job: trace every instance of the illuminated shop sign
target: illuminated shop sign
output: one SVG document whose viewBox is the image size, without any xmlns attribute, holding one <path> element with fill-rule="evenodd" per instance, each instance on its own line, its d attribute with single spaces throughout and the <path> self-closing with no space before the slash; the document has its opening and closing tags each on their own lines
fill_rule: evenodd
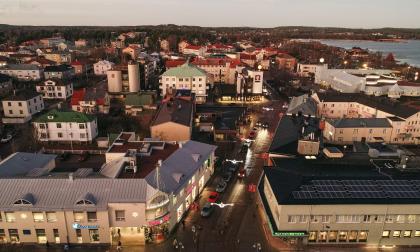
<svg viewBox="0 0 420 252">
<path fill-rule="evenodd" d="M 162 224 L 169 221 L 170 219 L 170 215 L 168 214 L 159 219 L 150 221 L 148 223 L 149 226 L 154 226 Z"/>
<path fill-rule="evenodd" d="M 274 232 L 273 234 L 274 236 L 283 237 L 302 237 L 307 236 L 306 232 L 296 232 L 290 231 L 292 232 L 284 231 L 277 231 L 279 232 Z"/>
<path fill-rule="evenodd" d="M 186 189 L 185 187 L 185 192 L 187 195 L 190 194 L 196 185 L 196 183 L 191 183 Z"/>
<path fill-rule="evenodd" d="M 98 229 L 99 227 L 99 225 L 82 225 L 77 223 L 73 223 L 75 224 L 72 224 L 73 229 Z"/>
</svg>

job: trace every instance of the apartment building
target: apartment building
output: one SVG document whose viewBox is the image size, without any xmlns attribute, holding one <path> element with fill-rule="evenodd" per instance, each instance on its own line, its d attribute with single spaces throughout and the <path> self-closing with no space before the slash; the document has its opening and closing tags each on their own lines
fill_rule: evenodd
<svg viewBox="0 0 420 252">
<path fill-rule="evenodd" d="M 44 110 L 44 103 L 42 98 L 40 94 L 29 90 L 25 91 L 25 90 L 16 93 L 2 100 L 2 105 L 4 113 L 4 117 L 2 118 L 2 122 L 6 124 L 26 123 L 31 120 L 33 115 L 43 110 Z"/>
<path fill-rule="evenodd" d="M 188 62 L 180 66 L 172 68 L 167 71 L 161 75 L 161 81 L 160 86 L 161 94 L 164 98 L 168 94 L 175 94 L 177 90 L 189 90 L 196 95 L 196 103 L 203 103 L 206 101 L 207 93 L 207 73 L 202 69 Z"/>
<path fill-rule="evenodd" d="M 43 69 L 37 66 L 38 65 L 28 64 L 9 64 L 2 67 L 0 67 L 0 73 L 1 73 L 22 81 L 36 81 L 40 80 L 44 77 L 43 74 Z"/>
<path fill-rule="evenodd" d="M 42 142 L 61 142 L 65 143 L 74 142 L 91 142 L 98 136 L 98 127 L 96 117 L 79 112 L 71 111 L 65 111 L 52 110 L 36 119 L 33 124 L 35 129 L 36 138 Z"/>
<path fill-rule="evenodd" d="M 367 96 L 363 94 L 342 94 L 334 92 L 329 92 L 325 93 L 317 93 L 312 95 L 311 98 L 315 100 L 317 104 L 317 116 L 331 119 L 350 118 L 387 118 L 393 130 L 390 133 L 387 129 L 387 134 L 392 134 L 385 139 L 390 139 L 390 143 L 395 144 L 418 144 L 420 137 L 420 127 L 416 126 L 420 124 L 420 111 L 409 103 L 404 104 L 397 101 L 392 101 L 385 98 L 376 98 Z"/>
<path fill-rule="evenodd" d="M 76 111 L 91 114 L 99 113 L 108 114 L 110 107 L 110 98 L 107 92 L 106 93 L 105 84 L 100 87 L 92 88 L 86 88 L 75 90 L 71 99 L 70 103 L 73 111 Z"/>
<path fill-rule="evenodd" d="M 400 246 L 414 246 L 419 244 L 420 236 L 420 214 L 419 210 L 420 192 L 416 186 L 418 182 L 417 178 L 403 179 L 390 179 L 386 177 L 363 177 L 359 174 L 351 176 L 338 174 L 345 174 L 345 170 L 359 170 L 356 164 L 351 164 L 354 168 L 337 163 L 334 167 L 338 170 L 333 178 L 326 175 L 327 171 L 315 168 L 315 162 L 289 159 L 279 163 L 281 167 L 288 165 L 294 169 L 300 170 L 305 165 L 322 173 L 321 177 L 309 177 L 298 172 L 270 167 L 265 168 L 259 188 L 262 201 L 271 229 L 272 235 L 291 243 L 305 245 L 333 245 L 343 247 L 349 246 L 382 248 Z M 332 166 L 333 161 L 325 162 L 323 168 Z"/>
<path fill-rule="evenodd" d="M 75 74 L 75 68 L 70 65 L 63 64 L 63 65 L 50 66 L 46 66 L 44 69 L 44 76 L 46 80 L 55 78 L 60 79 L 71 79 Z"/>
<path fill-rule="evenodd" d="M 65 100 L 72 96 L 73 94 L 73 83 L 64 81 L 60 79 L 54 78 L 55 79 L 50 79 L 36 85 L 36 92 L 41 93 L 44 99 L 61 99 Z"/>
<path fill-rule="evenodd" d="M 235 84 L 237 71 L 236 67 L 240 64 L 240 61 L 232 59 L 225 57 L 221 58 L 215 57 L 209 57 L 204 59 L 196 58 L 191 63 L 204 70 L 209 74 L 211 79 L 210 82 L 212 83 L 216 83 Z"/>
<path fill-rule="evenodd" d="M 183 50 L 183 54 L 188 55 L 194 55 L 204 57 L 207 50 L 207 47 L 205 46 L 187 45 Z"/>
<path fill-rule="evenodd" d="M 48 240 L 49 244 L 106 244 L 117 245 L 120 241 L 124 246 L 160 242 L 167 238 L 167 234 L 180 222 L 192 203 L 203 190 L 205 185 L 214 172 L 214 153 L 216 146 L 190 141 L 180 145 L 156 141 L 138 141 L 133 133 L 122 132 L 111 145 L 106 154 L 107 162 L 99 172 L 83 175 L 77 171 L 73 173 L 63 173 L 69 177 L 57 178 L 55 167 L 50 167 L 50 160 L 55 159 L 55 155 L 33 154 L 22 159 L 12 159 L 5 165 L 0 164 L 1 189 L 12 191 L 0 197 L 0 240 L 5 243 L 34 243 L 45 244 Z M 17 172 L 9 167 L 24 167 Z M 34 162 L 30 162 L 34 155 L 40 155 Z M 13 172 L 3 176 L 2 170 Z M 44 174 L 40 178 L 33 174 Z M 22 176 L 26 177 L 17 179 L 16 176 Z"/>
</svg>

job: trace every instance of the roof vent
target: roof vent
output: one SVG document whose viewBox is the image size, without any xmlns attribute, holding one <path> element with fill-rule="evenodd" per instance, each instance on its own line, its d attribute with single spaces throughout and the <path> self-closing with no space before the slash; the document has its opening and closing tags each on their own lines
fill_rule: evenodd
<svg viewBox="0 0 420 252">
<path fill-rule="evenodd" d="M 54 116 L 53 115 L 49 115 L 46 117 L 50 120 L 54 119 Z"/>
<path fill-rule="evenodd" d="M 200 154 L 192 154 L 192 157 L 195 162 L 198 162 L 201 156 Z"/>
</svg>

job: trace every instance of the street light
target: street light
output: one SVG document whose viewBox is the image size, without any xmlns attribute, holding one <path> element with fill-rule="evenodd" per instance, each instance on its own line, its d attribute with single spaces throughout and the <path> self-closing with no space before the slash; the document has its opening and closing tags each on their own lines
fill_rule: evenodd
<svg viewBox="0 0 420 252">
<path fill-rule="evenodd" d="M 262 69 L 262 65 L 258 65 L 258 70 L 261 70 Z"/>
<path fill-rule="evenodd" d="M 237 160 L 235 159 L 231 160 L 229 159 L 224 160 L 227 162 L 231 162 L 232 164 L 243 163 L 243 161 L 241 160 Z"/>
<path fill-rule="evenodd" d="M 178 248 L 180 252 L 181 251 L 184 249 L 185 249 L 185 248 L 182 242 L 180 242 L 178 243 L 177 244 L 175 247 L 177 250 Z"/>
<path fill-rule="evenodd" d="M 254 243 L 253 246 L 253 248 L 255 248 L 257 252 L 263 251 L 262 250 L 262 248 L 261 243 Z"/>
<path fill-rule="evenodd" d="M 319 61 L 322 65 L 325 61 L 325 59 L 324 58 L 320 58 Z"/>
<path fill-rule="evenodd" d="M 368 68 L 368 64 L 366 63 L 364 63 L 363 66 L 363 68 L 367 69 Z"/>
<path fill-rule="evenodd" d="M 223 208 L 227 206 L 234 206 L 234 203 L 226 203 L 226 204 L 222 202 L 220 203 L 209 203 L 213 206 L 214 205 L 220 207 L 218 208 Z"/>
</svg>

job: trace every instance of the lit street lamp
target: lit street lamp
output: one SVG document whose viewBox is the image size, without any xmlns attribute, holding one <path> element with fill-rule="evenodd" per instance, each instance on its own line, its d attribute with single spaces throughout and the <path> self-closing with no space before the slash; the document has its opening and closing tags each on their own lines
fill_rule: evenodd
<svg viewBox="0 0 420 252">
<path fill-rule="evenodd" d="M 367 69 L 368 68 L 368 64 L 366 63 L 364 63 L 363 66 L 363 68 Z"/>
<path fill-rule="evenodd" d="M 237 160 L 235 159 L 231 160 L 229 159 L 224 160 L 227 162 L 231 162 L 232 164 L 243 163 L 243 161 L 241 160 Z"/>
<path fill-rule="evenodd" d="M 325 59 L 324 58 L 320 58 L 319 61 L 322 65 L 325 61 Z"/>
<path fill-rule="evenodd" d="M 220 203 L 210 203 L 211 205 L 215 205 L 219 207 L 219 208 L 223 208 L 227 206 L 234 206 L 234 203 L 226 203 L 226 204 L 222 202 Z"/>
<path fill-rule="evenodd" d="M 181 251 L 185 249 L 184 244 L 183 246 L 182 242 L 180 242 L 178 243 L 177 244 L 175 247 L 177 250 L 178 248 L 180 252 Z"/>
</svg>

